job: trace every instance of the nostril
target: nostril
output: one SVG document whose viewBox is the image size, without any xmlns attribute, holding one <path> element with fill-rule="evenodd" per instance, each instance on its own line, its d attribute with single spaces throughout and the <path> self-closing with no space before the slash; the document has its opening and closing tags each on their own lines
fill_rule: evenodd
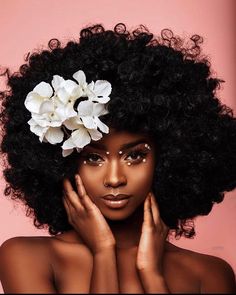
<svg viewBox="0 0 236 295">
<path fill-rule="evenodd" d="M 121 186 L 126 185 L 127 181 L 126 177 L 122 176 L 118 178 L 105 178 L 104 181 L 104 186 L 107 187 L 117 187 Z"/>
</svg>

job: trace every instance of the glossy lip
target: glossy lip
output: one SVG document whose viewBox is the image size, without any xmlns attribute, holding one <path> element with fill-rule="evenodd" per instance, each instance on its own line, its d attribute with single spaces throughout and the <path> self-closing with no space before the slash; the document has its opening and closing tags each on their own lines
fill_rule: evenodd
<svg viewBox="0 0 236 295">
<path fill-rule="evenodd" d="M 114 194 L 109 194 L 102 197 L 102 198 L 106 200 L 117 201 L 127 199 L 131 196 L 130 195 L 122 194 L 112 195 Z"/>
<path fill-rule="evenodd" d="M 124 195 L 118 194 L 120 195 L 107 195 L 102 198 L 103 201 L 106 205 L 108 207 L 111 209 L 120 209 L 126 206 L 129 202 L 130 197 L 128 195 Z"/>
</svg>

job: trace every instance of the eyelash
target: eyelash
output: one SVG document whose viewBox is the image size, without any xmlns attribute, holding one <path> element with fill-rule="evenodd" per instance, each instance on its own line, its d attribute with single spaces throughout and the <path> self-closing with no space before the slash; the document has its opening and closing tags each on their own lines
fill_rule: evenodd
<svg viewBox="0 0 236 295">
<path fill-rule="evenodd" d="M 133 161 L 133 163 L 140 162 L 145 158 L 146 158 L 147 152 L 142 151 L 144 150 L 136 149 L 138 150 L 134 150 L 130 152 L 129 152 L 126 158 L 130 157 L 128 156 L 133 156 L 135 155 L 139 157 L 137 160 L 137 158 L 134 160 L 130 159 L 132 160 L 127 160 L 129 161 Z"/>
<path fill-rule="evenodd" d="M 92 161 L 94 160 L 90 161 L 90 158 L 94 157 L 94 156 L 101 159 L 101 156 L 97 155 L 99 154 L 94 153 L 90 153 L 86 155 L 85 154 L 84 158 L 87 163 L 91 164 L 92 162 L 92 164 L 94 163 L 96 163 L 94 164 L 99 163 L 103 161 Z"/>
<path fill-rule="evenodd" d="M 125 158 L 126 161 L 136 164 L 140 163 L 147 156 L 148 152 L 144 151 L 141 149 L 135 149 L 131 151 L 130 151 Z M 84 159 L 88 164 L 93 165 L 97 165 L 103 161 L 102 157 L 99 154 L 95 153 L 89 153 L 84 156 Z M 98 160 L 98 158 L 102 159 L 99 161 L 94 160 L 94 158 L 91 162 L 91 158 L 95 156 Z M 134 159 L 128 159 L 128 157 L 133 157 L 131 156 L 135 156 L 138 158 Z"/>
</svg>

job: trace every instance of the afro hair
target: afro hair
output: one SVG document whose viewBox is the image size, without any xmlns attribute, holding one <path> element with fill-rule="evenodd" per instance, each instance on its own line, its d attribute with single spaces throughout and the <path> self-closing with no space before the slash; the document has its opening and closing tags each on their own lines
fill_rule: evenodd
<svg viewBox="0 0 236 295">
<path fill-rule="evenodd" d="M 47 48 L 28 55 L 25 62 L 17 72 L 11 74 L 7 70 L 9 90 L 1 92 L 2 110 L 1 114 L 2 136 L 1 150 L 4 161 L 4 175 L 6 182 L 5 195 L 22 201 L 27 208 L 26 215 L 34 217 L 34 225 L 38 228 L 47 227 L 51 235 L 64 232 L 72 228 L 68 222 L 62 199 L 62 181 L 65 176 L 72 177 L 75 173 L 79 153 L 74 152 L 68 157 L 62 157 L 60 144 L 41 143 L 36 135 L 31 132 L 28 123 L 32 114 L 23 106 L 27 95 L 40 81 L 51 82 L 53 75 L 59 75 L 66 79 L 71 79 L 74 72 L 80 69 L 86 73 L 87 81 L 108 80 L 112 85 L 111 99 L 108 104 L 108 115 L 104 115 L 105 122 L 116 129 L 134 132 L 145 132 L 153 136 L 158 147 L 158 157 L 153 180 L 153 189 L 159 205 L 162 219 L 178 236 L 192 237 L 195 233 L 193 220 L 196 216 L 209 214 L 214 204 L 223 201 L 225 191 L 233 190 L 236 186 L 236 124 L 232 109 L 221 103 L 215 94 L 223 81 L 212 76 L 210 62 L 201 52 L 202 37 L 194 34 L 187 42 L 168 29 L 163 29 L 159 36 L 154 36 L 143 24 L 129 32 L 124 24 L 119 23 L 111 30 L 106 30 L 102 24 L 96 24 L 82 28 L 78 41 L 70 41 L 63 47 L 58 39 L 50 40 Z"/>
</svg>

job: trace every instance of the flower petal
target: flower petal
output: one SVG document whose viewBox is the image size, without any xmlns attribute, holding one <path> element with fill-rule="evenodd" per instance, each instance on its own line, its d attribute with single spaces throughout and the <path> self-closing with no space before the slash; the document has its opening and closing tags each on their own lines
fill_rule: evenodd
<svg viewBox="0 0 236 295">
<path fill-rule="evenodd" d="M 79 118 L 78 120 L 77 117 L 73 117 L 73 118 L 68 119 L 63 122 L 63 126 L 64 124 L 66 128 L 70 130 L 74 130 L 80 127 L 80 125 L 84 125 L 83 124 L 82 120 L 81 122 Z"/>
<path fill-rule="evenodd" d="M 106 103 L 110 100 L 109 96 L 112 88 L 110 83 L 106 81 L 102 80 L 97 80 L 95 83 L 93 91 L 96 95 L 96 101 L 100 102 L 101 103 Z"/>
<path fill-rule="evenodd" d="M 73 117 L 77 116 L 77 112 L 74 110 L 73 105 L 74 104 L 69 103 L 63 106 L 58 107 L 55 111 L 55 112 L 62 120 L 63 121 L 72 117 Z"/>
<path fill-rule="evenodd" d="M 68 149 L 72 149 L 76 146 L 75 145 L 73 141 L 71 136 L 66 140 L 65 140 L 62 146 L 62 148 L 66 150 Z"/>
<path fill-rule="evenodd" d="M 78 105 L 77 109 L 78 111 L 78 115 L 82 117 L 85 116 L 91 116 L 93 113 L 93 109 L 94 103 L 91 101 L 87 100 L 85 101 L 81 101 Z"/>
<path fill-rule="evenodd" d="M 59 88 L 57 91 L 57 95 L 60 100 L 61 101 L 65 104 L 67 104 L 70 97 L 70 95 L 66 90 L 65 88 Z"/>
<path fill-rule="evenodd" d="M 53 90 L 50 84 L 45 82 L 40 82 L 35 88 L 34 86 L 33 92 L 35 92 L 39 95 L 43 97 L 47 97 L 48 98 L 52 96 L 53 94 Z"/>
<path fill-rule="evenodd" d="M 62 153 L 63 157 L 65 157 L 69 155 L 73 152 L 73 149 L 63 149 Z"/>
<path fill-rule="evenodd" d="M 66 80 L 63 85 L 63 87 L 70 96 L 76 94 L 76 93 L 80 93 L 80 89 L 81 90 L 81 94 L 82 96 L 82 91 L 80 86 L 78 84 L 71 80 Z"/>
<path fill-rule="evenodd" d="M 102 132 L 107 133 L 109 132 L 109 127 L 102 122 L 98 117 L 94 117 L 94 122 L 95 122 L 97 126 Z"/>
<path fill-rule="evenodd" d="M 53 127 L 55 128 L 50 127 L 47 131 L 45 135 L 45 137 L 49 143 L 54 144 L 62 142 L 64 135 L 64 134 L 61 129 L 60 127 Z"/>
<path fill-rule="evenodd" d="M 28 122 L 28 123 L 30 126 L 30 131 L 34 133 L 36 135 L 40 137 L 41 136 L 45 134 L 48 128 L 46 127 L 47 128 L 39 126 L 33 119 L 30 119 Z"/>
<path fill-rule="evenodd" d="M 50 100 L 47 100 L 43 101 L 39 109 L 38 114 L 40 114 L 52 112 L 54 111 L 54 105 L 52 101 Z"/>
<path fill-rule="evenodd" d="M 92 101 L 94 99 L 96 99 L 96 95 L 93 90 L 94 88 L 94 83 L 92 80 L 92 82 L 88 84 L 86 88 L 84 90 L 84 95 L 82 96 L 88 97 L 88 99 Z"/>
<path fill-rule="evenodd" d="M 93 118 L 94 117 L 88 116 L 84 117 L 81 117 L 83 123 L 86 128 L 92 129 L 96 129 L 97 127 L 95 122 Z"/>
<path fill-rule="evenodd" d="M 99 116 L 104 115 L 108 113 L 108 110 L 106 109 L 104 104 L 98 103 L 94 103 L 93 110 L 93 116 Z"/>
<path fill-rule="evenodd" d="M 85 128 L 81 126 L 80 128 L 75 131 L 72 132 L 71 136 L 74 143 L 76 147 L 81 148 L 82 148 L 86 145 L 90 143 L 91 139 L 88 132 Z"/>
<path fill-rule="evenodd" d="M 57 91 L 63 83 L 65 81 L 64 78 L 58 75 L 55 75 L 53 76 L 52 85 L 55 91 Z"/>
<path fill-rule="evenodd" d="M 94 139 L 96 141 L 101 139 L 102 137 L 102 133 L 100 132 L 96 129 L 88 129 L 88 131 L 93 141 Z"/>
<path fill-rule="evenodd" d="M 73 74 L 73 78 L 78 81 L 79 85 L 82 85 L 86 83 L 86 78 L 85 73 L 81 70 L 78 71 Z"/>
<path fill-rule="evenodd" d="M 43 103 L 44 99 L 43 97 L 34 92 L 30 92 L 26 97 L 24 104 L 26 108 L 27 109 L 31 112 L 36 113 L 38 113 L 41 105 Z"/>
<path fill-rule="evenodd" d="M 37 113 L 32 113 L 32 118 L 39 126 L 44 127 L 49 127 L 50 123 L 47 119 L 44 119 L 46 118 L 42 116 L 44 115 L 35 114 Z"/>
</svg>

